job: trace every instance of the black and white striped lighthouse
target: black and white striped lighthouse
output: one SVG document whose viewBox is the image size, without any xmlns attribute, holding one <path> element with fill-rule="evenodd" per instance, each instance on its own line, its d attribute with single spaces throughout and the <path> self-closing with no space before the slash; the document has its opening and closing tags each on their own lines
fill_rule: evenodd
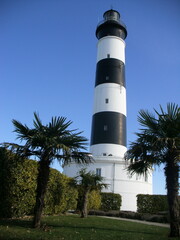
<svg viewBox="0 0 180 240">
<path fill-rule="evenodd" d="M 86 165 L 87 171 L 92 171 L 104 178 L 104 180 L 108 185 L 108 189 L 104 189 L 103 191 L 111 192 L 120 194 L 122 198 L 122 203 L 121 210 L 136 211 L 137 209 L 136 198 L 137 194 L 152 194 L 152 175 L 150 174 L 147 178 L 136 176 L 131 177 L 126 170 L 124 155 L 127 150 L 126 145 L 126 97 L 125 74 L 125 39 L 127 35 L 127 31 L 125 25 L 121 22 L 119 12 L 111 9 L 105 12 L 103 16 L 104 18 L 102 22 L 100 22 L 96 29 L 96 36 L 98 40 L 97 49 L 97 55 L 96 76 L 94 94 L 94 102 L 92 122 L 90 151 L 94 159 L 93 164 Z M 64 167 L 64 173 L 71 177 L 77 176 L 78 172 L 83 166 L 73 163 L 72 163 Z"/>
<path fill-rule="evenodd" d="M 95 82 L 94 105 L 92 122 L 91 137 L 91 152 L 94 158 L 106 156 L 123 158 L 126 151 L 126 98 L 125 75 L 125 43 L 124 41 L 127 35 L 127 31 L 125 25 L 121 21 L 119 12 L 112 10 L 108 10 L 103 14 L 104 20 L 97 25 L 96 36 L 98 40 L 97 54 L 96 78 Z"/>
</svg>

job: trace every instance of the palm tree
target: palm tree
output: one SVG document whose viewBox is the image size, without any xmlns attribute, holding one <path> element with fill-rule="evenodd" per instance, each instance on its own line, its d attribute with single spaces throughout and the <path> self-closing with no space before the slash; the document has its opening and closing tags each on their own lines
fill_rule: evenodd
<svg viewBox="0 0 180 240">
<path fill-rule="evenodd" d="M 86 169 L 81 169 L 78 176 L 74 178 L 76 183 L 76 187 L 77 185 L 79 189 L 79 191 L 82 195 L 82 201 L 80 204 L 81 218 L 83 218 L 87 217 L 88 213 L 87 207 L 88 203 L 88 196 L 93 190 L 97 190 L 97 191 L 107 187 L 107 184 L 103 183 L 104 178 L 101 176 L 97 175 L 91 171 L 87 172 Z"/>
<path fill-rule="evenodd" d="M 150 169 L 151 171 L 153 166 L 158 166 L 163 163 L 164 167 L 164 172 L 166 179 L 167 198 L 169 207 L 170 219 L 170 237 L 179 237 L 179 222 L 180 212 L 178 199 L 179 181 L 178 182 L 179 174 L 180 152 L 180 109 L 178 105 L 171 103 L 167 104 L 167 108 L 166 113 L 160 105 L 160 113 L 154 109 L 155 114 L 142 110 L 139 111 L 138 121 L 142 127 L 140 130 L 140 133 L 136 133 L 137 137 L 137 140 L 131 143 L 130 148 L 127 152 L 125 158 L 131 162 L 128 168 L 128 171 L 133 174 L 135 173 L 140 174 L 147 174 Z"/>
<path fill-rule="evenodd" d="M 12 144 L 8 144 L 16 148 L 16 152 L 21 155 L 26 156 L 35 156 L 39 159 L 37 183 L 36 198 L 36 202 L 34 210 L 34 214 L 33 227 L 40 227 L 40 222 L 43 209 L 44 205 L 44 199 L 46 191 L 49 178 L 50 170 L 50 166 L 55 159 L 59 160 L 61 164 L 67 163 L 74 161 L 77 163 L 87 163 L 91 162 L 91 157 L 87 154 L 80 151 L 82 150 L 86 150 L 87 140 L 86 138 L 81 136 L 81 132 L 76 132 L 76 130 L 68 130 L 68 128 L 72 123 L 71 121 L 67 121 L 65 117 L 52 117 L 51 121 L 48 125 L 43 125 L 37 113 L 34 113 L 33 128 L 30 128 L 20 122 L 16 120 L 12 121 L 15 128 L 14 132 L 16 132 L 19 139 L 25 142 L 23 146 Z"/>
</svg>

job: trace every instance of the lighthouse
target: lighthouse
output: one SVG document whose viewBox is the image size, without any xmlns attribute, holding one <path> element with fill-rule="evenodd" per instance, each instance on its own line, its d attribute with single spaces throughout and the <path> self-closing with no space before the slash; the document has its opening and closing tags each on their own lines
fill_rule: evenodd
<svg viewBox="0 0 180 240">
<path fill-rule="evenodd" d="M 94 163 L 87 166 L 87 171 L 94 171 L 97 175 L 101 175 L 108 185 L 108 189 L 104 189 L 104 191 L 121 194 L 122 202 L 121 210 L 136 211 L 137 207 L 136 198 L 137 194 L 152 194 L 152 177 L 150 173 L 148 176 L 130 176 L 126 170 L 127 164 L 124 159 L 124 155 L 127 150 L 126 127 L 126 120 L 127 116 L 126 107 L 126 93 L 125 70 L 125 40 L 127 36 L 127 31 L 126 27 L 121 21 L 119 12 L 111 9 L 105 12 L 103 16 L 103 20 L 98 24 L 95 33 L 98 40 L 97 47 L 96 73 L 95 77 L 94 98 L 91 133 L 90 151 L 94 159 Z M 64 167 L 64 173 L 71 177 L 75 177 L 82 166 L 73 163 Z"/>
<path fill-rule="evenodd" d="M 123 158 L 126 151 L 126 97 L 125 74 L 125 39 L 127 35 L 127 31 L 125 25 L 120 20 L 120 14 L 116 11 L 110 10 L 104 13 L 104 19 L 97 27 L 96 32 L 96 36 L 98 40 L 97 51 L 97 56 L 96 75 L 94 95 L 94 105 L 92 122 L 91 143 L 91 152 L 94 157 L 104 157 L 110 159 L 113 157 Z"/>
</svg>

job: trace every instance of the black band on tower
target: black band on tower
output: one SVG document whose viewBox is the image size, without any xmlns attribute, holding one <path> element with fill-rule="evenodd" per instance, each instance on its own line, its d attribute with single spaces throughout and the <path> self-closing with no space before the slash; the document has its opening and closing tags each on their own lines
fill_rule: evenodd
<svg viewBox="0 0 180 240">
<path fill-rule="evenodd" d="M 106 143 L 113 144 L 117 144 L 121 145 L 126 146 L 126 116 L 120 113 L 116 112 L 100 112 L 93 115 L 92 124 L 91 141 L 91 145 L 96 144 L 101 144 Z"/>
<path fill-rule="evenodd" d="M 95 86 L 105 83 L 115 83 L 125 87 L 125 66 L 123 62 L 117 59 L 111 58 L 106 58 L 108 59 L 104 59 L 100 60 L 97 64 L 96 71 L 96 79 Z"/>
<path fill-rule="evenodd" d="M 99 39 L 106 36 L 116 36 L 121 38 L 124 39 L 126 38 L 127 34 L 125 27 L 114 21 L 110 21 L 106 22 L 97 27 L 96 33 L 96 37 Z"/>
</svg>

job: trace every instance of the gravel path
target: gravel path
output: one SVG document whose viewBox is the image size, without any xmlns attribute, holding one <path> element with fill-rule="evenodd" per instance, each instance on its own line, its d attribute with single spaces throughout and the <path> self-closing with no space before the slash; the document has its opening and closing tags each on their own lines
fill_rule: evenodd
<svg viewBox="0 0 180 240">
<path fill-rule="evenodd" d="M 100 217 L 113 219 L 125 221 L 135 222 L 143 224 L 151 225 L 163 227 L 170 228 L 170 225 L 168 224 L 159 223 L 155 222 L 142 221 L 142 220 L 129 219 L 116 217 L 112 217 L 102 216 L 98 216 Z"/>
</svg>

